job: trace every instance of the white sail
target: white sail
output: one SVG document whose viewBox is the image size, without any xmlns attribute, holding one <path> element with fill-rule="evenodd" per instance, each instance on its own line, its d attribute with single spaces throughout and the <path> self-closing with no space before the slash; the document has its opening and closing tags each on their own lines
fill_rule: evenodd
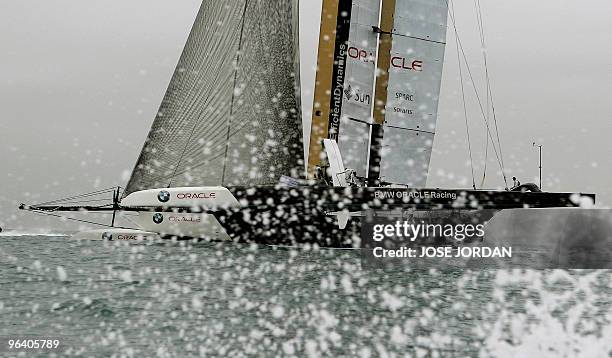
<svg viewBox="0 0 612 358">
<path fill-rule="evenodd" d="M 412 186 L 426 186 L 431 154 L 436 127 L 437 115 L 446 39 L 448 5 L 447 0 L 396 0 L 395 10 L 385 112 L 383 127 L 384 134 L 382 144 L 380 175 L 381 179 L 387 182 Z"/>
<path fill-rule="evenodd" d="M 376 67 L 377 39 L 378 35 L 373 31 L 373 27 L 379 24 L 380 0 L 354 0 L 352 5 L 349 40 L 347 45 L 346 76 L 344 83 L 343 100 L 338 137 L 338 144 L 346 167 L 355 170 L 357 175 L 363 177 L 367 176 L 367 164 L 370 145 L 369 135 L 370 127 L 373 122 L 372 111 L 374 96 L 373 92 L 374 86 Z"/>
<path fill-rule="evenodd" d="M 378 25 L 380 0 L 323 0 L 317 71 L 309 152 L 308 172 L 312 177 L 324 156 L 323 140 L 330 139 L 338 142 L 347 167 L 355 169 L 358 176 L 365 176 L 367 159 L 369 148 L 369 134 L 372 121 L 371 114 L 376 67 L 377 34 L 373 31 L 373 27 Z"/>
<path fill-rule="evenodd" d="M 357 176 L 394 184 L 425 187 L 435 132 L 446 39 L 448 4 L 446 0 L 324 0 L 323 7 L 318 67 L 310 146 L 309 173 L 313 175 L 321 157 L 321 143 L 323 139 L 337 140 L 346 167 L 356 170 Z"/>
<path fill-rule="evenodd" d="M 201 7 L 177 67 L 126 189 L 125 194 L 153 188 L 192 186 L 276 185 L 283 175 L 297 177 L 303 173 L 303 148 L 299 97 L 298 24 L 298 0 L 203 0 Z"/>
</svg>

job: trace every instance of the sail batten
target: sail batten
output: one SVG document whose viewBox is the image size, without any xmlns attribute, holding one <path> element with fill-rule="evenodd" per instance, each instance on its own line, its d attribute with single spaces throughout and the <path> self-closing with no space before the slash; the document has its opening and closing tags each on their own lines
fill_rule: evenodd
<svg viewBox="0 0 612 358">
<path fill-rule="evenodd" d="M 150 132 L 128 184 L 125 195 L 135 191 L 170 186 L 190 186 L 275 185 L 282 175 L 301 176 L 303 169 L 303 150 L 299 87 L 298 22 L 298 0 L 204 0 Z"/>
</svg>

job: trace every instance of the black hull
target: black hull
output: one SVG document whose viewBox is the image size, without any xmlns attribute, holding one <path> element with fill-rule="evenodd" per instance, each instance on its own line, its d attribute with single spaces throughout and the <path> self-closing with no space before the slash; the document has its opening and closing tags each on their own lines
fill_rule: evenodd
<svg viewBox="0 0 612 358">
<path fill-rule="evenodd" d="M 325 247 L 352 248 L 360 247 L 361 226 L 364 215 L 374 213 L 395 217 L 418 214 L 429 220 L 458 220 L 462 222 L 472 219 L 483 223 L 501 210 L 531 208 L 568 208 L 580 206 L 581 202 L 595 202 L 594 194 L 463 190 L 415 189 L 382 187 L 348 188 L 336 188 L 312 186 L 294 187 L 231 187 L 227 188 L 240 203 L 239 207 L 210 209 L 200 208 L 150 207 L 121 207 L 118 202 L 105 206 L 26 206 L 22 204 L 21 209 L 40 212 L 126 211 L 139 212 L 180 212 L 205 213 L 214 215 L 232 239 L 238 242 L 251 242 L 273 245 L 299 245 L 310 244 Z M 346 226 L 340 224 L 337 213 L 351 214 Z M 437 238 L 435 243 L 445 243 L 444 238 Z"/>
<path fill-rule="evenodd" d="M 283 187 L 232 187 L 228 188 L 238 200 L 249 204 L 245 206 L 255 206 L 265 205 L 272 206 L 285 204 L 302 205 L 307 208 L 315 208 L 325 211 L 333 211 L 392 210 L 397 209 L 440 210 L 444 209 L 457 210 L 482 210 L 491 209 L 498 210 L 518 208 L 546 208 L 577 207 L 581 204 L 578 199 L 588 197 L 594 202 L 595 194 L 504 191 L 470 190 L 418 189 L 377 187 L 362 187 L 336 188 L 312 186 L 308 187 L 287 188 Z"/>
<path fill-rule="evenodd" d="M 594 201 L 594 195 L 559 193 L 526 193 L 520 192 L 420 189 L 358 188 L 280 188 L 266 187 L 262 188 L 229 188 L 232 193 L 243 205 L 239 208 L 211 212 L 223 226 L 233 240 L 239 242 L 251 242 L 270 245 L 287 245 L 296 246 L 308 244 L 324 247 L 345 248 L 359 248 L 362 222 L 367 212 L 393 212 L 393 216 L 416 215 L 421 218 L 426 218 L 428 222 L 443 220 L 447 222 L 486 222 L 501 210 L 524 208 L 562 208 L 578 206 L 577 197 L 587 196 Z M 333 214 L 338 212 L 353 213 L 345 228 L 340 228 L 337 216 Z M 444 238 L 432 238 L 426 245 L 445 245 L 450 242 Z"/>
</svg>

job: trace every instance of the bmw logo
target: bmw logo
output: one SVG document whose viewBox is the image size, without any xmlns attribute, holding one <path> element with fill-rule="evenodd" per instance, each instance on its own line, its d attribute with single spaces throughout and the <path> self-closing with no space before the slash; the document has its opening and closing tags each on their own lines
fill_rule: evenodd
<svg viewBox="0 0 612 358">
<path fill-rule="evenodd" d="M 163 214 L 159 213 L 155 213 L 153 216 L 153 219 L 154 223 L 159 224 L 160 224 L 164 221 L 164 217 Z"/>
<path fill-rule="evenodd" d="M 167 191 L 160 191 L 158 195 L 158 200 L 163 203 L 165 203 L 169 201 L 171 196 L 169 192 Z"/>
<path fill-rule="evenodd" d="M 112 241 L 113 239 L 112 234 L 108 232 L 104 232 L 102 235 L 102 239 L 105 240 Z"/>
</svg>

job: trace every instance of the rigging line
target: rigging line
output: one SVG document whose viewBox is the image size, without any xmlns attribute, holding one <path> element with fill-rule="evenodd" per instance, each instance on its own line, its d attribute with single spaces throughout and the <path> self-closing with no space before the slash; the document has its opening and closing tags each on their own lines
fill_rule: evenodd
<svg viewBox="0 0 612 358">
<path fill-rule="evenodd" d="M 106 224 L 99 223 L 91 221 L 72 218 L 47 212 L 35 210 L 27 210 L 30 212 L 40 215 L 44 215 L 58 218 L 77 222 L 89 224 L 99 226 L 110 228 L 119 229 L 133 230 L 132 228 L 113 226 Z"/>
<path fill-rule="evenodd" d="M 457 57 L 459 69 L 459 73 L 461 89 L 465 123 L 466 127 L 467 138 L 471 172 L 473 188 L 476 190 L 476 186 L 474 168 L 470 134 L 468 118 L 467 109 L 466 99 L 464 85 L 463 76 L 463 72 L 460 54 L 459 47 L 458 36 L 458 32 L 455 26 L 455 37 L 457 49 Z M 454 17 L 454 3 L 450 2 L 451 11 Z"/>
<path fill-rule="evenodd" d="M 486 102 L 487 109 L 486 114 L 488 120 L 490 120 L 490 115 L 491 107 L 490 103 L 491 97 L 491 92 L 488 71 L 487 58 L 485 41 L 484 28 L 484 24 L 481 10 L 480 5 L 480 0 L 474 0 L 474 5 L 478 28 L 481 44 L 481 49 L 483 56 L 485 69 L 486 85 L 487 85 Z M 484 188 L 488 166 L 489 143 L 489 139 L 485 129 L 485 154 L 483 172 L 481 184 L 481 188 Z M 503 155 L 502 157 L 502 163 L 503 161 Z"/>
<path fill-rule="evenodd" d="M 103 202 L 111 202 L 114 200 L 111 198 L 98 198 L 100 199 L 96 199 L 76 200 L 69 200 L 58 202 L 56 202 L 56 204 L 60 204 L 77 203 L 84 203 Z"/>
<path fill-rule="evenodd" d="M 495 145 L 493 139 L 489 123 L 486 117 L 482 102 L 478 93 L 471 70 L 469 66 L 469 63 L 461 42 L 460 37 L 456 38 L 458 40 L 466 67 L 470 76 L 470 79 L 482 114 L 487 128 L 487 134 L 491 139 L 493 143 L 493 148 L 499 165 L 501 169 L 503 178 L 507 188 L 507 179 L 504 168 L 503 163 L 501 162 L 499 154 Z M 456 25 L 455 18 L 451 15 L 453 25 L 456 30 Z"/>
<path fill-rule="evenodd" d="M 501 142 L 499 133 L 498 124 L 496 113 L 496 108 L 492 100 L 491 104 L 493 117 L 494 120 L 497 137 L 499 150 L 500 150 L 500 155 L 502 163 L 502 166 L 505 168 L 504 158 L 503 155 Z"/>
<path fill-rule="evenodd" d="M 480 4 L 479 0 L 474 0 L 474 4 L 475 12 L 477 19 L 477 25 L 480 38 L 481 47 L 481 51 L 483 55 L 485 70 L 487 89 L 486 96 L 487 118 L 490 119 L 490 88 L 489 84 L 487 60 L 485 40 L 484 33 L 484 26 L 482 17 L 482 13 L 480 10 Z"/>
<path fill-rule="evenodd" d="M 139 216 L 138 212 L 134 212 L 124 211 L 121 209 L 117 211 L 119 212 L 120 210 L 122 218 L 123 217 L 137 217 Z M 111 210 L 105 211 L 98 211 L 94 212 L 96 216 L 97 215 L 113 215 L 113 213 L 112 208 Z M 85 211 L 85 213 L 90 213 L 86 211 Z M 117 228 L 116 226 L 113 228 Z M 115 214 L 118 215 L 118 213 Z"/>
<path fill-rule="evenodd" d="M 495 122 L 495 130 L 497 134 L 497 139 L 501 154 L 501 141 L 499 135 L 499 131 L 497 123 L 497 117 L 495 113 L 495 103 L 493 100 L 493 91 L 491 88 L 491 82 L 489 73 L 488 58 L 486 50 L 486 41 L 484 23 L 484 17 L 482 14 L 482 7 L 480 4 L 480 0 L 476 0 L 477 2 L 477 10 L 479 17 L 479 22 L 481 30 L 482 46 L 484 50 L 483 53 L 484 58 L 485 72 L 487 80 L 487 85 L 488 95 L 491 99 L 491 108 L 493 112 L 493 119 Z M 504 159 L 503 152 L 501 158 L 503 163 Z"/>
<path fill-rule="evenodd" d="M 503 153 L 499 130 L 494 101 L 488 65 L 488 59 L 486 45 L 486 40 L 484 22 L 480 0 L 474 0 L 478 21 L 478 26 L 480 31 L 482 51 L 484 62 L 487 91 L 487 118 L 490 118 L 490 112 L 492 109 L 498 146 L 500 153 L 500 157 L 502 165 L 505 168 L 504 158 Z M 487 150 L 488 148 L 488 140 L 487 142 Z M 487 174 L 484 172 L 483 176 Z"/>
<path fill-rule="evenodd" d="M 108 189 L 104 189 L 94 192 L 79 195 L 60 199 L 45 202 L 37 204 L 38 205 L 44 205 L 63 202 L 64 201 L 79 199 L 83 198 L 96 196 L 109 193 L 113 191 L 116 188 L 110 188 Z"/>
<path fill-rule="evenodd" d="M 30 210 L 34 210 L 48 212 L 58 212 L 62 211 L 67 208 L 82 209 L 82 206 L 67 206 L 57 205 L 53 205 L 51 206 L 45 206 L 45 208 L 41 208 L 41 206 L 30 206 L 29 208 Z M 92 209 L 112 209 L 113 205 L 114 204 L 106 204 L 108 205 L 96 206 L 91 206 Z"/>
<path fill-rule="evenodd" d="M 489 138 L 487 137 L 486 128 L 485 131 L 485 136 L 486 140 L 485 153 L 484 166 L 483 175 L 481 183 L 481 188 L 484 188 L 487 170 L 488 166 L 489 146 Z"/>
<path fill-rule="evenodd" d="M 113 199 L 104 198 L 106 199 L 93 199 L 78 201 L 71 201 L 73 200 L 68 201 L 64 201 L 51 203 L 51 205 L 54 204 L 60 204 L 64 205 L 71 204 L 82 204 L 98 202 L 103 202 L 112 203 Z M 41 206 L 44 205 L 50 205 L 48 204 L 37 204 Z"/>
<path fill-rule="evenodd" d="M 112 192 L 114 188 L 109 188 L 111 189 L 103 189 L 98 191 L 82 194 L 77 195 L 70 197 L 49 201 L 47 202 L 53 202 L 67 200 L 76 199 L 85 197 L 89 197 L 93 196 L 100 195 Z"/>
<path fill-rule="evenodd" d="M 484 53 L 485 59 L 485 69 L 486 73 L 487 85 L 489 93 L 491 103 L 490 103 L 493 116 L 500 155 L 502 165 L 505 169 L 505 164 L 504 159 L 503 150 L 500 137 L 500 133 L 497 119 L 495 103 L 492 90 L 490 77 L 488 65 L 488 57 L 486 52 Z M 486 48 L 486 44 L 484 24 L 484 18 L 482 14 L 482 9 L 480 4 L 480 0 L 478 0 L 478 10 L 480 14 L 483 37 L 483 47 Z"/>
</svg>

